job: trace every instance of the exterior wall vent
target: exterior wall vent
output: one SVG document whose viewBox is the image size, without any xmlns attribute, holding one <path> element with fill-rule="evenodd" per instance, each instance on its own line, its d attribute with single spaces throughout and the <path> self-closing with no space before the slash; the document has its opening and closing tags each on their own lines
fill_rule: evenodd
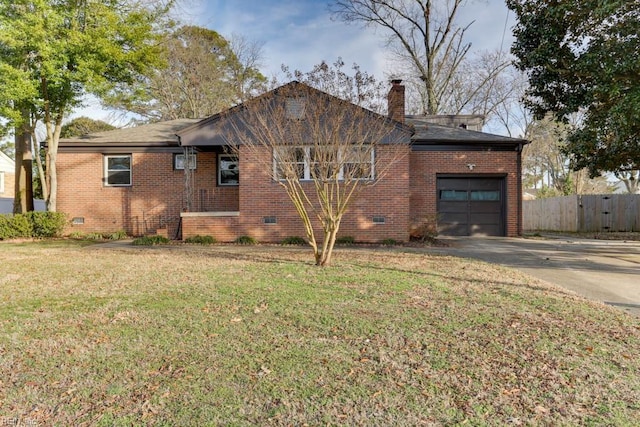
<svg viewBox="0 0 640 427">
<path fill-rule="evenodd" d="M 372 219 L 374 224 L 385 224 L 386 222 L 386 218 L 383 216 L 373 216 L 373 218 Z"/>
</svg>

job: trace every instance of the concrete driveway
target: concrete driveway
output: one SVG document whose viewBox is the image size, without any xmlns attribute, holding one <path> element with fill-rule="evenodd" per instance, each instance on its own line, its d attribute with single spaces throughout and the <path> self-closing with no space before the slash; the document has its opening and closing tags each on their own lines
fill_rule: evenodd
<svg viewBox="0 0 640 427">
<path fill-rule="evenodd" d="M 531 239 L 515 238 L 464 238 L 443 238 L 450 246 L 437 251 L 457 256 L 477 259 L 514 268 L 551 283 L 561 286 L 587 298 L 608 304 L 640 317 L 640 242 L 581 239 L 565 237 L 551 237 Z"/>
</svg>

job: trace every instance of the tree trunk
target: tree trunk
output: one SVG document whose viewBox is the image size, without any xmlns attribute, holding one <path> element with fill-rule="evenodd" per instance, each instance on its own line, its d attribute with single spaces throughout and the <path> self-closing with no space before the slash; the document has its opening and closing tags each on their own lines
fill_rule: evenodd
<svg viewBox="0 0 640 427">
<path fill-rule="evenodd" d="M 46 207 L 47 211 L 52 212 L 56 212 L 57 206 L 57 170 L 56 168 L 57 152 L 48 152 L 49 161 L 47 163 L 47 169 L 45 173 L 47 178 L 46 180 L 48 185 L 48 199 L 46 199 Z"/>
<path fill-rule="evenodd" d="M 45 179 L 48 189 L 48 197 L 46 200 L 46 207 L 48 212 L 56 212 L 57 208 L 57 155 L 63 115 L 61 113 L 57 115 L 56 123 L 45 123 L 47 127 L 47 143 Z"/>
<path fill-rule="evenodd" d="M 30 136 L 31 134 L 28 128 L 29 112 L 22 112 L 27 122 L 21 126 L 15 128 L 15 183 L 13 213 L 16 214 L 28 212 L 34 210 L 32 173 L 32 156 Z"/>
<path fill-rule="evenodd" d="M 331 265 L 332 255 L 340 225 L 341 217 L 336 220 L 332 220 L 331 224 L 329 224 L 324 234 L 324 239 L 321 252 L 317 258 L 316 256 L 316 265 L 323 267 Z"/>
<path fill-rule="evenodd" d="M 45 168 L 43 164 L 41 153 L 41 149 L 38 143 L 36 137 L 35 132 L 32 131 L 32 141 L 36 141 L 33 145 L 33 150 L 35 154 L 37 173 L 38 178 L 40 181 L 40 186 L 42 193 L 42 197 L 45 201 L 49 199 L 48 186 L 47 181 L 45 173 Z"/>
</svg>

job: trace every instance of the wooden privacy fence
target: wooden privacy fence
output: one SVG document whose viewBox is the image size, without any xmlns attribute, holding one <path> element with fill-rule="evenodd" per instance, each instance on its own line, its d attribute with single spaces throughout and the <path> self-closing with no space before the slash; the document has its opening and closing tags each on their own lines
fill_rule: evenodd
<svg viewBox="0 0 640 427">
<path fill-rule="evenodd" d="M 640 194 L 609 194 L 607 195 L 575 195 L 534 200 L 523 201 L 523 230 L 545 230 L 577 232 L 640 232 Z"/>
</svg>

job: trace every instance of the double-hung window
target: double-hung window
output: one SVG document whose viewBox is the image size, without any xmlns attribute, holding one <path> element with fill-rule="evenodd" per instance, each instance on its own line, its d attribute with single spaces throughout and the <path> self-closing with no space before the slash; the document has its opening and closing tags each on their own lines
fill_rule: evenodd
<svg viewBox="0 0 640 427">
<path fill-rule="evenodd" d="M 342 170 L 343 179 L 357 179 L 372 180 L 374 177 L 374 162 L 375 158 L 373 148 L 368 146 L 364 146 L 360 147 L 354 147 L 348 150 L 345 154 Z"/>
<path fill-rule="evenodd" d="M 274 161 L 275 175 L 280 179 L 297 179 L 301 180 L 310 179 L 310 174 L 308 160 L 308 149 L 304 147 L 278 147 L 274 149 Z"/>
<path fill-rule="evenodd" d="M 319 180 L 352 180 L 356 179 L 371 180 L 374 176 L 374 164 L 375 156 L 373 148 L 369 146 L 359 146 L 336 149 L 332 147 L 289 146 L 274 147 L 274 168 L 275 176 L 280 179 Z"/>
<path fill-rule="evenodd" d="M 106 186 L 132 186 L 132 156 L 130 155 L 104 155 L 104 182 Z"/>
<path fill-rule="evenodd" d="M 223 186 L 235 186 L 239 185 L 239 163 L 237 155 L 220 154 L 218 157 L 218 185 Z"/>
</svg>

